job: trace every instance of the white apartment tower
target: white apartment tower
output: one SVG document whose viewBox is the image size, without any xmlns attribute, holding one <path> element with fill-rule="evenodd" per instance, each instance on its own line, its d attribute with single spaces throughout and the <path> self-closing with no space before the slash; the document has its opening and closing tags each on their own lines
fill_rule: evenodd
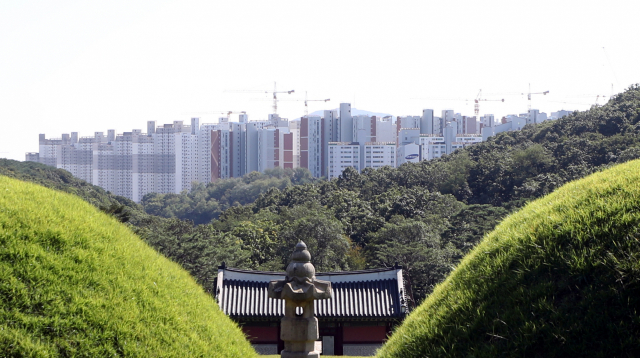
<svg viewBox="0 0 640 358">
<path fill-rule="evenodd" d="M 341 142 L 354 142 L 353 127 L 353 119 L 351 113 L 351 103 L 340 103 L 340 109 L 339 125 L 338 140 Z"/>
<path fill-rule="evenodd" d="M 442 115 L 443 127 L 446 127 L 447 124 L 453 121 L 455 121 L 454 112 L 453 110 L 442 110 Z"/>
<path fill-rule="evenodd" d="M 191 131 L 189 132 L 180 132 L 175 134 L 175 189 L 172 191 L 178 193 L 184 191 L 190 191 L 192 187 L 192 182 L 199 182 L 199 160 L 198 135 Z"/>
<path fill-rule="evenodd" d="M 353 144 L 353 142 L 330 142 L 328 146 L 329 157 L 328 170 L 328 179 L 336 178 L 348 167 L 352 167 L 359 171 L 361 170 L 361 153 L 359 144 Z"/>
<path fill-rule="evenodd" d="M 434 119 L 433 110 L 431 109 L 423 109 L 423 113 L 420 119 L 420 134 L 432 134 L 437 132 L 434 132 Z"/>
<path fill-rule="evenodd" d="M 368 142 L 364 144 L 363 159 L 363 168 L 370 168 L 377 169 L 386 166 L 396 167 L 396 142 Z"/>
<path fill-rule="evenodd" d="M 136 202 L 140 202 L 146 194 L 156 192 L 156 158 L 154 150 L 154 141 L 152 135 L 155 130 L 155 120 L 148 122 L 148 131 L 150 123 L 153 126 L 152 131 L 146 134 L 136 135 L 132 137 L 132 195 L 130 198 Z"/>
</svg>

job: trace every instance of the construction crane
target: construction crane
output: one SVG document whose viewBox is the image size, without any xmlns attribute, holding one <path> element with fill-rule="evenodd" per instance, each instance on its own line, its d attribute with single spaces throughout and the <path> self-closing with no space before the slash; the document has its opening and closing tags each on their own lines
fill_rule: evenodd
<svg viewBox="0 0 640 358">
<path fill-rule="evenodd" d="M 557 101 L 548 101 L 550 102 L 567 104 L 582 105 L 586 106 L 591 105 L 599 105 L 599 100 L 601 99 L 606 102 L 608 96 L 604 95 L 586 94 L 580 95 L 574 95 L 564 96 L 564 98 L 569 100 Z M 582 98 L 593 98 L 595 95 L 595 101 L 596 102 L 592 103 L 588 100 Z M 580 101 L 575 103 L 574 98 L 578 100 L 576 101 Z"/>
<path fill-rule="evenodd" d="M 504 99 L 488 99 L 482 98 L 482 89 L 480 89 L 476 97 L 473 101 L 474 103 L 474 116 L 479 117 L 480 110 L 479 106 L 479 102 L 490 101 L 495 101 L 504 102 Z M 437 101 L 446 101 L 465 102 L 465 106 L 471 101 L 467 98 L 410 98 L 417 100 L 423 100 L 425 99 Z M 495 95 L 501 95 L 499 94 L 492 94 Z"/>
<path fill-rule="evenodd" d="M 536 94 L 541 94 L 545 95 L 549 93 L 549 91 L 548 90 L 543 92 L 532 93 L 530 87 L 530 83 L 529 86 L 529 92 L 527 93 L 528 99 L 528 110 L 531 110 L 531 95 Z M 523 96 L 526 93 L 522 93 Z"/>
<path fill-rule="evenodd" d="M 277 115 L 277 103 L 278 101 L 277 94 L 282 93 L 290 94 L 295 92 L 295 90 L 283 91 L 277 91 L 276 86 L 276 82 L 274 82 L 274 87 L 273 91 L 265 90 L 228 90 L 224 92 L 235 93 L 265 93 L 269 94 L 269 93 L 273 95 L 273 113 Z"/>
<path fill-rule="evenodd" d="M 285 101 L 304 101 L 305 111 L 305 116 L 308 116 L 308 102 L 315 101 L 323 102 L 327 102 L 331 100 L 329 98 L 325 99 L 308 99 L 307 97 L 307 93 L 305 90 L 305 96 L 304 100 L 302 99 L 296 99 L 282 100 Z"/>
<path fill-rule="evenodd" d="M 237 114 L 241 115 L 242 114 L 246 114 L 246 111 L 227 111 L 226 114 L 226 118 L 228 122 L 231 114 Z M 226 112 L 219 112 L 221 113 L 225 113 Z"/>
<path fill-rule="evenodd" d="M 479 118 L 480 109 L 479 108 L 479 102 L 482 101 L 497 101 L 504 102 L 504 99 L 482 99 L 481 97 L 482 89 L 480 89 L 476 98 L 474 101 L 474 113 L 477 118 Z"/>
<path fill-rule="evenodd" d="M 606 103 L 606 100 L 607 96 L 603 95 L 598 95 L 596 96 L 595 105 L 598 105 L 599 104 L 598 101 L 600 98 Z"/>
<path fill-rule="evenodd" d="M 185 112 L 186 114 L 193 115 L 216 114 L 225 114 L 227 120 L 229 119 L 231 114 L 246 114 L 246 111 L 205 111 L 203 112 Z"/>
</svg>

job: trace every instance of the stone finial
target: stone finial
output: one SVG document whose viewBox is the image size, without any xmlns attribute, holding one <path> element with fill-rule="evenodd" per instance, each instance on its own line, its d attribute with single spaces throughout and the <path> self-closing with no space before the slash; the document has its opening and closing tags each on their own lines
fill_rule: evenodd
<svg viewBox="0 0 640 358">
<path fill-rule="evenodd" d="M 316 280 L 314 267 L 310 262 L 311 256 L 305 243 L 301 241 L 296 245 L 291 257 L 291 261 L 287 267 L 285 280 L 271 281 L 268 290 L 270 298 L 285 299 L 285 315 L 281 321 L 281 338 L 285 344 L 285 348 L 281 353 L 281 358 L 297 358 L 302 357 L 309 358 L 321 356 L 315 349 L 314 344 L 318 337 L 318 323 L 314 313 L 314 300 L 332 298 L 331 282 Z M 296 313 L 298 306 L 302 311 L 301 315 Z"/>
<path fill-rule="evenodd" d="M 295 249 L 291 257 L 291 261 L 286 270 L 287 276 L 299 283 L 306 282 L 310 282 L 315 279 L 315 268 L 310 262 L 311 256 L 304 242 L 300 241 L 295 247 Z"/>
</svg>

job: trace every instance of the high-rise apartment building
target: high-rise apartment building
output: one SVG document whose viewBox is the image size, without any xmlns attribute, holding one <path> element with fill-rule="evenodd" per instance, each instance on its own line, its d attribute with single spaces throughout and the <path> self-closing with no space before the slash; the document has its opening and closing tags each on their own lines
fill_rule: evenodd
<svg viewBox="0 0 640 358">
<path fill-rule="evenodd" d="M 336 178 L 348 167 L 352 167 L 359 171 L 361 170 L 361 155 L 360 146 L 358 143 L 350 142 L 330 142 L 328 145 L 329 160 L 328 167 L 328 179 Z"/>
<path fill-rule="evenodd" d="M 446 127 L 446 125 L 455 120 L 454 113 L 454 111 L 452 110 L 442 110 L 441 115 L 442 113 L 443 127 Z"/>
<path fill-rule="evenodd" d="M 467 116 L 463 116 L 462 119 L 462 124 L 463 125 L 460 127 L 464 129 L 462 133 L 463 134 L 480 134 L 479 127 L 475 116 L 471 117 Z"/>
<path fill-rule="evenodd" d="M 154 148 L 154 141 L 152 135 L 155 130 L 155 122 L 151 121 L 153 128 L 151 135 L 145 134 L 136 135 L 132 136 L 132 194 L 131 199 L 139 203 L 147 193 L 155 193 L 156 189 L 155 185 L 156 181 L 156 158 Z"/>
<path fill-rule="evenodd" d="M 351 103 L 340 103 L 340 110 L 338 140 L 341 142 L 351 142 L 355 141 L 353 134 L 353 119 L 351 113 Z"/>
<path fill-rule="evenodd" d="M 321 177 L 323 174 L 322 166 L 323 168 L 323 132 L 322 119 L 317 116 L 311 116 L 307 117 L 302 117 L 300 121 L 299 157 L 300 159 L 299 163 L 300 167 L 306 168 L 310 171 L 312 176 L 317 177 Z"/>
<path fill-rule="evenodd" d="M 364 149 L 362 152 L 362 168 L 370 168 L 377 169 L 386 166 L 396 167 L 396 142 L 366 142 L 364 145 Z"/>
<path fill-rule="evenodd" d="M 420 141 L 420 160 L 431 160 L 440 157 L 446 153 L 445 137 L 435 134 L 421 134 Z"/>
</svg>

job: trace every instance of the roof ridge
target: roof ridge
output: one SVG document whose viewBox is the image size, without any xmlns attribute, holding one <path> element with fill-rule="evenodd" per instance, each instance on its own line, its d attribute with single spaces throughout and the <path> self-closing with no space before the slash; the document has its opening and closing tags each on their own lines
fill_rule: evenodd
<svg viewBox="0 0 640 358">
<path fill-rule="evenodd" d="M 338 275 L 345 275 L 360 274 L 378 272 L 384 272 L 396 270 L 402 267 L 390 267 L 388 268 L 383 268 L 371 269 L 348 271 L 338 271 L 320 272 L 316 272 L 315 276 Z M 225 267 L 224 270 L 236 272 L 257 274 L 270 275 L 277 275 L 286 276 L 286 272 L 282 271 L 268 271 L 250 270 L 237 268 Z"/>
</svg>

